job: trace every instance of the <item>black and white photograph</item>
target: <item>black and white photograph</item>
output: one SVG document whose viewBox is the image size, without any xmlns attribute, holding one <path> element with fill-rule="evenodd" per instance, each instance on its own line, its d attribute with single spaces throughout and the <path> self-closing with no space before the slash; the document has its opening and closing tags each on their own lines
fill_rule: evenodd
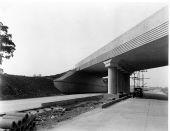
<svg viewBox="0 0 170 131">
<path fill-rule="evenodd" d="M 169 59 L 169 0 L 0 0 L 0 131 L 168 131 L 168 113 Z"/>
</svg>

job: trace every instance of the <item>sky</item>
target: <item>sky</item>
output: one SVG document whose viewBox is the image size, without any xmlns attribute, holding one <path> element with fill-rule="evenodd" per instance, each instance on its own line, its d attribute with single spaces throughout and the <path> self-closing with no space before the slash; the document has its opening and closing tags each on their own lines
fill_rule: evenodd
<svg viewBox="0 0 170 131">
<path fill-rule="evenodd" d="M 163 7 L 167 5 L 167 3 L 163 3 L 159 0 L 153 3 L 143 0 L 139 2 L 130 1 L 125 3 L 123 0 L 115 1 L 101 0 L 97 1 L 79 0 L 34 0 L 0 0 L 0 21 L 9 27 L 9 32 L 13 36 L 12 40 L 16 45 L 16 50 L 14 53 L 14 57 L 8 60 L 4 60 L 1 66 L 4 70 L 5 73 L 20 75 L 34 76 L 34 74 L 51 75 L 57 74 L 72 69 L 81 60 L 108 43 L 137 24 Z M 147 81 L 148 85 L 153 86 L 168 86 L 168 67 L 162 67 L 156 69 L 148 70 L 146 76 L 152 78 Z"/>
</svg>

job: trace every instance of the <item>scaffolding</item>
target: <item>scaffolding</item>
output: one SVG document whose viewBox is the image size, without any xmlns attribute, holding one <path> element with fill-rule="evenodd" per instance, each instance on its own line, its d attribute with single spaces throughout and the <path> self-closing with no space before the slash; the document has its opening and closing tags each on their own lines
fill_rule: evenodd
<svg viewBox="0 0 170 131">
<path fill-rule="evenodd" d="M 133 73 L 131 78 L 133 79 L 134 86 L 134 90 L 136 88 L 140 88 L 144 89 L 142 88 L 147 87 L 146 84 L 148 83 L 145 83 L 145 79 L 149 79 L 150 78 L 145 78 L 144 76 L 144 72 L 147 72 L 147 70 L 139 70 L 141 71 L 137 71 Z"/>
</svg>

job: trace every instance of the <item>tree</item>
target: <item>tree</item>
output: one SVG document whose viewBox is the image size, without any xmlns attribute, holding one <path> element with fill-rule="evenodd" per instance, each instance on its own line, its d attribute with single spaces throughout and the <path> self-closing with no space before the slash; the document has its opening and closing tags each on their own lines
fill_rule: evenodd
<svg viewBox="0 0 170 131">
<path fill-rule="evenodd" d="M 2 64 L 2 60 L 3 58 L 8 59 L 11 57 L 13 57 L 13 52 L 15 51 L 15 47 L 16 47 L 12 40 L 12 35 L 10 34 L 8 34 L 8 27 L 2 24 L 4 23 L 0 22 L 0 64 Z"/>
</svg>

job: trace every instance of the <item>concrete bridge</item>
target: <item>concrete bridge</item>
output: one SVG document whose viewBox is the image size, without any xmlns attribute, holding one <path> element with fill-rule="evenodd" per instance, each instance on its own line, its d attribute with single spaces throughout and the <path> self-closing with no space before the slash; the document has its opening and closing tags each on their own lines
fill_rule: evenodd
<svg viewBox="0 0 170 131">
<path fill-rule="evenodd" d="M 103 92 L 107 92 L 107 90 L 109 94 L 114 94 L 116 95 L 123 92 L 128 93 L 130 92 L 130 75 L 135 71 L 146 69 L 154 68 L 168 65 L 168 21 L 168 7 L 165 7 L 160 10 L 137 25 L 109 43 L 86 58 L 81 61 L 77 64 L 75 69 L 69 71 L 64 75 L 54 81 L 55 86 L 64 93 L 72 93 Z M 108 76 L 108 84 L 107 80 L 103 79 L 103 77 Z"/>
</svg>

